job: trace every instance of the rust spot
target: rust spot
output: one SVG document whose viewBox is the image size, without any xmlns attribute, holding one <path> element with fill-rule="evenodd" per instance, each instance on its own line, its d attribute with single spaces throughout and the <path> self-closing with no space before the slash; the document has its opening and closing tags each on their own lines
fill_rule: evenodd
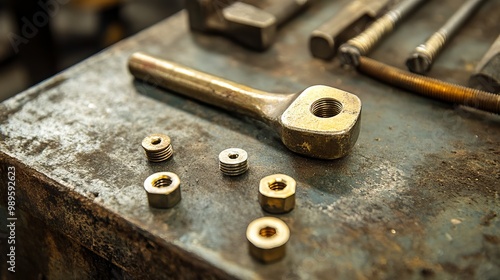
<svg viewBox="0 0 500 280">
<path fill-rule="evenodd" d="M 480 224 L 484 226 L 488 226 L 490 225 L 492 220 L 496 217 L 497 217 L 497 214 L 495 212 L 491 211 L 490 212 L 483 217 L 482 216 L 481 222 Z"/>
<path fill-rule="evenodd" d="M 448 262 L 442 264 L 442 268 L 447 272 L 453 274 L 459 274 L 465 278 L 469 278 L 469 279 L 474 276 L 474 270 L 473 268 L 469 266 L 465 268 L 461 268 L 456 265 L 452 263 L 448 263 Z"/>
<path fill-rule="evenodd" d="M 445 154 L 433 154 L 426 156 L 425 164 L 417 168 L 413 176 L 421 179 L 414 182 L 406 194 L 413 197 L 413 207 L 422 213 L 433 213 L 438 212 L 451 200 L 469 197 L 472 203 L 475 203 L 474 197 L 480 196 L 489 200 L 495 200 L 498 193 L 495 187 L 498 183 L 498 169 L 500 165 L 500 159 L 491 159 L 491 150 L 477 151 L 473 151 L 457 150 L 453 152 Z M 482 225 L 487 226 L 490 222 L 497 214 L 491 211 L 481 221 Z M 500 147 L 500 143 L 495 143 L 496 147 Z M 500 149 L 495 148 L 495 151 L 500 151 Z"/>
<path fill-rule="evenodd" d="M 420 273 L 423 277 L 427 278 L 428 277 L 433 277 L 435 274 L 434 270 L 430 268 L 425 268 L 421 269 Z"/>
<path fill-rule="evenodd" d="M 500 236 L 489 235 L 487 234 L 483 234 L 483 237 L 486 242 L 497 245 L 500 244 Z"/>
</svg>

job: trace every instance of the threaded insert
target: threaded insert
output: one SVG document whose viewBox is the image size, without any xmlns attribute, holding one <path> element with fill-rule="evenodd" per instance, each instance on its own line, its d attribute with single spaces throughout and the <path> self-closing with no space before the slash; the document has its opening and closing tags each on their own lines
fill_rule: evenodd
<svg viewBox="0 0 500 280">
<path fill-rule="evenodd" d="M 331 98 L 321 98 L 312 103 L 311 108 L 311 112 L 316 116 L 320 118 L 330 118 L 335 116 L 339 114 L 343 110 L 343 106 L 342 103 L 335 99 Z"/>
</svg>

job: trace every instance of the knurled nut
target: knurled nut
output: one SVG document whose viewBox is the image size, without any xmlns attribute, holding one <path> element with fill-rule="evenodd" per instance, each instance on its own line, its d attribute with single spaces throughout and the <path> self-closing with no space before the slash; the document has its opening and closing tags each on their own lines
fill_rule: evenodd
<svg viewBox="0 0 500 280">
<path fill-rule="evenodd" d="M 240 175 L 244 173 L 248 170 L 248 155 L 246 151 L 242 149 L 238 148 L 230 148 L 223 151 L 219 154 L 219 168 L 224 175 L 231 176 L 236 176 Z"/>
<path fill-rule="evenodd" d="M 150 162 L 161 162 L 166 160 L 170 158 L 173 154 L 173 150 L 170 139 L 167 135 L 156 133 L 158 134 L 152 134 L 144 138 L 142 142 L 142 146 L 145 152 L 147 157 Z"/>
</svg>

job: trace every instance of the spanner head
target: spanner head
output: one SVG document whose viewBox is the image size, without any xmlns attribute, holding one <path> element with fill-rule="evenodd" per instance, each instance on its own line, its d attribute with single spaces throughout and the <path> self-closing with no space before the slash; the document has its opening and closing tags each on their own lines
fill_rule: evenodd
<svg viewBox="0 0 500 280">
<path fill-rule="evenodd" d="M 360 128 L 361 110 L 362 106 L 359 98 L 352 94 L 332 87 L 317 85 L 305 89 L 292 103 L 280 117 L 282 142 L 291 150 L 297 153 L 312 157 L 326 159 L 333 159 L 340 158 L 348 154 L 355 144 L 359 135 Z"/>
</svg>

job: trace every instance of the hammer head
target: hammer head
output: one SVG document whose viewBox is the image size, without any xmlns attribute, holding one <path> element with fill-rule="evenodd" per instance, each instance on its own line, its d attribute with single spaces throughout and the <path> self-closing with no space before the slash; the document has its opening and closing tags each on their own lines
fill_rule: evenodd
<svg viewBox="0 0 500 280">
<path fill-rule="evenodd" d="M 223 9 L 223 16 L 227 24 L 227 28 L 226 32 L 236 40 L 246 45 L 259 50 L 265 50 L 271 45 L 276 35 L 277 23 L 275 16 L 263 10 L 248 4 L 240 2 L 236 2 Z"/>
<path fill-rule="evenodd" d="M 278 23 L 276 17 L 272 14 L 261 9 L 253 5 L 242 2 L 231 0 L 218 1 L 208 0 L 185 0 L 185 6 L 189 17 L 189 21 L 191 29 L 205 32 L 215 32 L 223 34 L 249 47 L 259 50 L 264 50 L 272 44 L 275 36 Z"/>
<path fill-rule="evenodd" d="M 316 158 L 329 159 L 335 159 L 340 158 L 348 154 L 355 144 L 359 135 L 360 128 L 361 110 L 362 106 L 359 98 L 353 94 L 327 86 L 317 85 L 305 89 L 285 111 L 281 116 L 280 120 L 282 127 L 281 134 L 283 143 L 291 150 L 297 153 Z"/>
</svg>

